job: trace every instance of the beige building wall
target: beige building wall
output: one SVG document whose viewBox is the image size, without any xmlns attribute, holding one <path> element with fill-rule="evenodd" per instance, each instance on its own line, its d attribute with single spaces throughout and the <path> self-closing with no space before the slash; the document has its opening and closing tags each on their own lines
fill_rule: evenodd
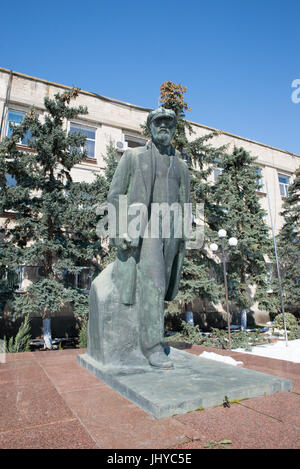
<svg viewBox="0 0 300 469">
<path fill-rule="evenodd" d="M 123 102 L 81 90 L 79 96 L 73 105 L 82 105 L 88 107 L 88 114 L 71 122 L 83 125 L 95 130 L 95 159 L 86 161 L 75 166 L 72 171 L 73 181 L 92 181 L 95 173 L 101 172 L 105 166 L 103 158 L 106 152 L 106 147 L 109 142 L 124 141 L 124 137 L 145 139 L 141 134 L 141 124 L 144 124 L 150 109 Z M 267 186 L 269 192 L 272 215 L 276 233 L 278 232 L 282 224 L 280 213 L 282 208 L 283 198 L 280 193 L 278 174 L 286 175 L 292 181 L 296 168 L 300 166 L 300 156 L 292 153 L 219 130 L 218 135 L 211 140 L 211 144 L 215 146 L 228 145 L 228 149 L 232 150 L 234 146 L 243 147 L 253 156 L 257 156 L 257 164 L 261 167 L 263 180 L 263 189 L 260 194 L 262 207 L 268 212 L 267 221 L 270 225 L 270 216 L 266 191 Z M 45 112 L 44 101 L 45 96 L 53 98 L 56 93 L 65 91 L 69 87 L 19 73 L 0 68 L 0 112 L 2 127 L 1 138 L 5 135 L 7 126 L 7 109 L 13 109 L 26 112 L 33 104 L 40 115 L 42 120 Z M 189 138 L 193 139 L 204 135 L 216 129 L 202 125 L 198 123 L 190 122 L 195 133 Z M 66 123 L 66 128 L 69 128 L 70 123 Z"/>
<path fill-rule="evenodd" d="M 125 139 L 134 141 L 145 140 L 141 133 L 141 124 L 145 123 L 148 113 L 152 110 L 143 107 L 123 102 L 93 93 L 81 90 L 79 96 L 73 103 L 74 107 L 80 105 L 88 107 L 88 114 L 76 119 L 71 123 L 84 125 L 91 129 L 95 130 L 95 158 L 76 165 L 72 170 L 73 181 L 92 181 L 97 173 L 101 173 L 106 166 L 103 157 L 106 153 L 106 148 L 110 141 L 114 143 Z M 280 215 L 283 202 L 278 179 L 279 174 L 289 177 L 292 182 L 296 168 L 300 166 L 300 156 L 280 149 L 223 131 L 219 130 L 218 135 L 209 142 L 214 146 L 228 145 L 228 149 L 232 150 L 234 146 L 243 147 L 253 156 L 257 156 L 257 164 L 261 167 L 263 187 L 259 194 L 262 206 L 268 214 L 266 222 L 270 225 L 270 215 L 266 190 L 268 186 L 273 221 L 276 233 L 280 230 L 282 219 Z M 45 113 L 44 99 L 46 95 L 52 99 L 56 93 L 71 89 L 69 87 L 19 73 L 0 68 L 0 102 L 1 138 L 6 135 L 8 110 L 27 111 L 34 105 L 42 120 Z M 195 133 L 189 138 L 194 139 L 216 130 L 198 123 L 190 122 Z M 66 129 L 69 129 L 70 123 L 66 122 Z"/>
</svg>

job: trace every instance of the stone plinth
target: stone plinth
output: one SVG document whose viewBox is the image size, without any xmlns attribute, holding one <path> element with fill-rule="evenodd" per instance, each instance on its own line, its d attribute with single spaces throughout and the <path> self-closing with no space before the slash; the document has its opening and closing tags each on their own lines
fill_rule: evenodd
<svg viewBox="0 0 300 469">
<path fill-rule="evenodd" d="M 172 370 L 158 370 L 148 365 L 132 367 L 122 367 L 104 366 L 92 358 L 87 354 L 79 355 L 78 360 L 81 365 L 107 384 L 156 418 L 161 418 L 177 414 L 181 414 L 201 408 L 207 408 L 223 404 L 225 396 L 230 400 L 235 400 L 262 396 L 290 390 L 292 386 L 292 381 L 259 372 L 222 363 L 192 355 L 186 352 L 171 348 L 170 357 L 176 367 Z"/>
</svg>

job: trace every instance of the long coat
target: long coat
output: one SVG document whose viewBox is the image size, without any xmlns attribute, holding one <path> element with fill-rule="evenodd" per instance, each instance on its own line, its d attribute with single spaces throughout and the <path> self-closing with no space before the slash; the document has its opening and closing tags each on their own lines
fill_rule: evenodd
<svg viewBox="0 0 300 469">
<path fill-rule="evenodd" d="M 153 143 L 149 142 L 145 147 L 140 147 L 128 150 L 122 156 L 114 175 L 110 188 L 107 201 L 115 207 L 117 221 L 119 218 L 119 195 L 127 195 L 127 201 L 128 207 L 133 204 L 143 204 L 149 209 L 151 202 L 151 197 L 155 175 L 155 168 L 153 152 Z M 136 248 L 127 252 L 119 249 L 114 267 L 114 278 L 118 288 L 121 298 L 121 302 L 125 304 L 133 304 L 135 300 L 136 274 L 136 264 L 138 261 L 140 248 L 142 241 L 143 227 L 141 227 L 140 236 L 132 240 L 132 246 Z M 169 287 L 165 297 L 165 301 L 171 301 L 177 294 L 185 252 L 185 240 L 182 239 L 172 267 L 171 279 Z M 175 151 L 174 163 L 177 167 L 180 177 L 179 196 L 178 201 L 183 210 L 185 203 L 189 203 L 189 191 L 190 187 L 189 178 L 189 171 L 186 163 L 182 160 L 179 152 Z M 122 234 L 119 230 L 117 223 L 115 238 L 110 239 L 111 245 L 116 245 L 116 238 L 121 238 Z M 128 216 L 128 225 L 130 222 L 130 217 Z"/>
</svg>

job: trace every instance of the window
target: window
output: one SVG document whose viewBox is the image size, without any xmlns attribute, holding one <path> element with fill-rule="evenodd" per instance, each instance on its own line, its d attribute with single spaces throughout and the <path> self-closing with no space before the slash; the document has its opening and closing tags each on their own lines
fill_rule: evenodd
<svg viewBox="0 0 300 469">
<path fill-rule="evenodd" d="M 70 127 L 70 133 L 75 132 L 79 132 L 80 130 L 85 137 L 86 137 L 86 141 L 84 147 L 81 149 L 86 150 L 88 158 L 95 158 L 95 138 L 96 130 L 89 127 L 86 127 L 82 125 L 76 124 L 72 124 L 71 122 Z"/>
<path fill-rule="evenodd" d="M 14 110 L 8 110 L 7 123 L 6 136 L 10 136 L 11 135 L 13 130 L 10 124 L 15 124 L 17 125 L 21 123 L 25 116 L 25 112 L 22 112 Z M 24 145 L 28 145 L 31 138 L 31 134 L 29 130 L 20 143 Z"/>
<path fill-rule="evenodd" d="M 25 277 L 25 265 L 20 265 L 16 270 L 15 268 L 15 273 L 17 281 L 18 289 L 19 291 L 23 291 L 24 290 L 24 286 L 23 284 Z"/>
<path fill-rule="evenodd" d="M 279 185 L 280 191 L 281 196 L 286 197 L 288 197 L 288 188 L 290 180 L 290 178 L 284 175 L 280 174 L 278 174 Z"/>
<path fill-rule="evenodd" d="M 11 176 L 10 174 L 6 174 L 6 185 L 9 186 L 16 186 L 17 183 L 15 177 Z"/>
<path fill-rule="evenodd" d="M 258 191 L 260 192 L 264 192 L 264 186 L 262 173 L 262 169 L 260 168 L 256 169 L 255 168 L 255 172 L 258 186 Z"/>
<path fill-rule="evenodd" d="M 129 148 L 133 148 L 143 146 L 145 146 L 146 142 L 147 141 L 137 136 L 125 135 L 125 142 L 127 142 Z"/>
<path fill-rule="evenodd" d="M 273 289 L 272 288 L 274 276 L 274 271 L 275 267 L 273 263 L 268 262 L 266 263 L 267 273 L 267 282 L 268 288 L 267 293 L 273 293 Z"/>
<path fill-rule="evenodd" d="M 216 183 L 219 177 L 223 171 L 223 167 L 221 165 L 221 159 L 219 158 L 215 158 L 214 160 L 214 164 L 215 166 L 213 170 L 213 179 L 215 183 Z"/>
<path fill-rule="evenodd" d="M 23 283 L 25 278 L 25 265 L 20 265 L 19 267 L 13 270 L 10 270 L 6 267 L 5 266 L 1 268 L 0 275 L 0 280 L 4 281 L 7 285 L 2 285 L 2 291 L 4 291 L 8 289 L 15 289 L 18 291 L 23 291 L 24 289 Z"/>
<path fill-rule="evenodd" d="M 217 181 L 221 173 L 223 172 L 223 168 L 214 168 L 213 173 L 214 182 L 218 182 Z"/>
<path fill-rule="evenodd" d="M 66 270 L 64 273 L 64 278 L 67 284 L 75 288 L 81 289 L 82 290 L 86 292 L 89 292 L 91 285 L 93 273 L 93 269 L 90 267 L 80 267 L 80 271 L 76 273 L 71 273 Z"/>
</svg>

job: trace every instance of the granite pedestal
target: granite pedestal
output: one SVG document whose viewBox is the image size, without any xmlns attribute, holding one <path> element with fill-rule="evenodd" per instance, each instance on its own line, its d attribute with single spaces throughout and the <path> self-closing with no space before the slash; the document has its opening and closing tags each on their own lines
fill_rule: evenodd
<svg viewBox="0 0 300 469">
<path fill-rule="evenodd" d="M 79 355 L 78 360 L 81 365 L 107 384 L 156 418 L 161 418 L 184 413 L 202 408 L 206 408 L 221 405 L 224 401 L 226 395 L 229 400 L 236 400 L 256 397 L 290 390 L 292 386 L 291 381 L 271 375 L 214 361 L 193 355 L 186 352 L 171 348 L 170 357 L 174 364 L 174 370 L 159 370 L 149 365 L 132 367 L 120 366 L 104 366 L 87 354 Z"/>
</svg>

